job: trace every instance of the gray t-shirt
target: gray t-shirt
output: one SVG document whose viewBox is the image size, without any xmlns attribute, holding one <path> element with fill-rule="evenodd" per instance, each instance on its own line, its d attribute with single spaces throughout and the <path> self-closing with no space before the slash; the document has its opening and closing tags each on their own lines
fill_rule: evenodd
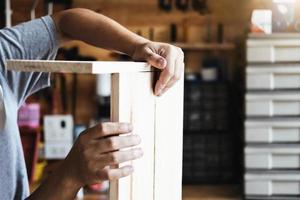
<svg viewBox="0 0 300 200">
<path fill-rule="evenodd" d="M 23 152 L 17 122 L 17 113 L 18 109 L 29 95 L 45 87 L 49 86 L 50 82 L 49 78 L 49 74 L 45 73 L 12 72 L 7 70 L 5 64 L 6 59 L 37 59 L 46 60 L 55 58 L 58 47 L 58 42 L 54 23 L 50 15 L 42 18 L 27 22 L 11 28 L 5 28 L 0 31 L 0 92 L 0 119 L 2 124 L 0 131 L 0 199 L 7 200 L 22 200 L 29 196 L 29 191 L 27 175 Z"/>
</svg>

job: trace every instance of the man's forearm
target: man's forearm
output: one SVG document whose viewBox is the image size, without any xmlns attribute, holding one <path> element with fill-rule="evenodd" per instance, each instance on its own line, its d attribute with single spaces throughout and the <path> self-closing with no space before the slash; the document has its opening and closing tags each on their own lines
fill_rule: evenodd
<svg viewBox="0 0 300 200">
<path fill-rule="evenodd" d="M 76 195 L 79 190 L 81 186 L 80 184 L 76 182 L 72 176 L 69 171 L 65 171 L 62 166 L 57 170 L 49 177 L 48 178 L 48 179 L 41 184 L 26 200 L 54 200 L 52 199 L 59 200 L 71 200 L 75 199 Z"/>
<path fill-rule="evenodd" d="M 130 56 L 133 54 L 136 46 L 144 43 L 148 42 L 148 40 L 139 36 L 136 34 L 131 32 L 127 29 L 115 21 L 109 18 L 90 10 L 84 9 L 73 9 L 64 11 L 57 14 L 53 15 L 53 18 L 61 35 L 70 39 L 81 40 L 87 43 L 98 47 L 117 51 L 122 52 Z"/>
</svg>

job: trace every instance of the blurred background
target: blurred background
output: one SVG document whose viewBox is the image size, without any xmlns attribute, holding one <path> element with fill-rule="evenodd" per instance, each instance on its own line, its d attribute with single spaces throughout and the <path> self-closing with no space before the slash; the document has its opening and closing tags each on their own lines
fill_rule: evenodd
<svg viewBox="0 0 300 200">
<path fill-rule="evenodd" d="M 300 52 L 300 19 L 298 15 L 299 2 L 295 0 L 166 0 L 3 0 L 0 4 L 1 14 L 0 27 L 10 26 L 49 14 L 76 7 L 88 8 L 112 18 L 136 33 L 151 40 L 170 43 L 182 48 L 185 54 L 184 140 L 183 165 L 183 200 L 213 199 L 217 200 L 254 199 L 299 199 L 300 191 L 300 178 L 296 176 L 300 166 L 299 149 L 300 135 L 298 124 L 300 112 L 300 97 L 296 90 L 300 88 Z M 52 74 L 52 86 L 30 97 L 19 111 L 19 122 L 28 172 L 32 190 L 44 179 L 52 173 L 69 151 L 75 139 L 83 130 L 101 121 L 110 121 L 110 77 L 105 75 Z M 76 60 L 101 61 L 115 60 L 120 61 L 131 60 L 127 56 L 93 47 L 78 41 L 73 41 L 61 48 L 57 56 L 57 60 Z M 78 198 L 95 199 L 107 199 L 108 181 L 103 183 L 86 187 L 78 194 Z"/>
</svg>

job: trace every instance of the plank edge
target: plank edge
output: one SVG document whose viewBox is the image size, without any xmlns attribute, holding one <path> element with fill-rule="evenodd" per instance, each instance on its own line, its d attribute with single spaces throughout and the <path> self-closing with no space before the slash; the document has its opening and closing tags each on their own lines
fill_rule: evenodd
<svg viewBox="0 0 300 200">
<path fill-rule="evenodd" d="M 69 61 L 61 60 L 57 61 L 51 60 L 19 60 L 6 60 L 6 66 L 8 70 L 20 71 L 24 71 L 49 72 L 72 73 L 78 73 L 101 74 L 105 74 L 133 72 L 149 72 L 153 70 L 149 64 L 145 62 L 115 61 Z"/>
</svg>

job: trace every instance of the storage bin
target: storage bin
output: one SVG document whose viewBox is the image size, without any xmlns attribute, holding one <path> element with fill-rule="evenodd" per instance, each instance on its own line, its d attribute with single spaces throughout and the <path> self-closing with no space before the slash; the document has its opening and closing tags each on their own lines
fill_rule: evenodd
<svg viewBox="0 0 300 200">
<path fill-rule="evenodd" d="M 247 169 L 299 169 L 300 167 L 300 145 L 248 145 L 245 149 L 245 165 Z"/>
<path fill-rule="evenodd" d="M 300 143 L 300 118 L 278 118 L 276 119 L 248 119 L 245 123 L 245 139 L 247 143 Z"/>
<path fill-rule="evenodd" d="M 270 116 L 268 117 L 277 116 L 296 116 L 300 115 L 300 92 L 290 92 L 282 91 L 280 92 L 250 92 L 246 94 L 246 114 L 248 117 L 255 116 Z"/>
<path fill-rule="evenodd" d="M 258 37 L 252 37 L 250 34 L 250 38 L 247 41 L 247 62 L 250 63 L 263 62 L 267 63 L 284 62 L 295 62 L 300 61 L 300 34 L 296 34 L 293 36 L 290 34 L 273 34 L 269 35 L 265 35 Z"/>
<path fill-rule="evenodd" d="M 247 66 L 247 74 L 246 78 L 247 84 L 247 89 L 252 90 L 257 90 L 257 89 L 261 90 L 290 89 L 300 89 L 300 64 L 275 64 L 271 65 L 265 64 L 261 65 L 257 64 Z"/>
<path fill-rule="evenodd" d="M 231 183 L 232 184 L 237 182 L 239 174 L 237 169 L 238 165 L 235 164 L 238 163 L 237 154 L 238 156 L 237 145 L 236 146 L 237 141 L 236 136 L 229 132 L 198 131 L 200 132 L 185 132 L 184 135 L 183 160 L 183 183 L 189 184 L 191 183 L 220 184 L 227 184 Z"/>
<path fill-rule="evenodd" d="M 266 195 L 264 196 L 288 195 L 291 197 L 300 195 L 300 171 L 295 171 L 297 172 L 247 172 L 245 176 L 245 194 L 248 195 Z"/>
<path fill-rule="evenodd" d="M 39 128 L 40 124 L 40 104 L 36 103 L 27 103 L 29 104 L 24 104 L 19 108 L 18 115 L 18 126 L 21 127 L 26 127 L 30 128 L 35 129 Z"/>
</svg>

